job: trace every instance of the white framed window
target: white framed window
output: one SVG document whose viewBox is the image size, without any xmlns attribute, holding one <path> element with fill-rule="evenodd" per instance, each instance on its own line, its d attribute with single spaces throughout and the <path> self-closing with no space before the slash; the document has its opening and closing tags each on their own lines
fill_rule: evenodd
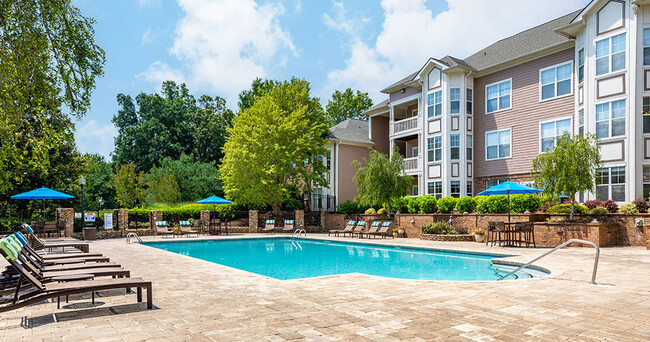
<svg viewBox="0 0 650 342">
<path fill-rule="evenodd" d="M 460 88 L 451 88 L 450 91 L 450 113 L 452 114 L 456 114 L 460 113 Z"/>
<path fill-rule="evenodd" d="M 584 125 L 584 109 L 580 109 L 578 112 L 578 134 L 582 136 L 586 135 L 585 134 Z"/>
<path fill-rule="evenodd" d="M 433 162 L 442 160 L 442 136 L 437 136 L 435 137 L 428 138 L 427 145 L 427 151 L 428 155 L 427 158 L 429 162 Z"/>
<path fill-rule="evenodd" d="M 442 197 L 442 182 L 438 181 L 439 182 L 429 182 L 427 185 L 427 194 L 429 195 L 433 195 L 438 199 Z"/>
<path fill-rule="evenodd" d="M 616 101 L 599 104 L 596 105 L 596 136 L 599 138 L 606 138 L 620 136 L 625 136 L 626 112 L 626 99 Z"/>
<path fill-rule="evenodd" d="M 643 65 L 650 65 L 650 28 L 644 28 L 643 31 Z"/>
<path fill-rule="evenodd" d="M 506 80 L 495 83 L 486 86 L 486 113 L 491 113 L 511 108 L 511 79 Z"/>
<path fill-rule="evenodd" d="M 473 196 L 473 185 L 472 181 L 467 181 L 466 186 L 466 195 L 469 196 Z"/>
<path fill-rule="evenodd" d="M 456 198 L 460 197 L 461 190 L 460 181 L 451 181 L 450 186 L 451 190 L 450 193 L 451 197 L 456 197 Z"/>
<path fill-rule="evenodd" d="M 471 135 L 467 135 L 466 138 L 466 158 L 468 161 L 472 160 L 473 156 L 473 136 Z"/>
<path fill-rule="evenodd" d="M 411 195 L 414 196 L 418 196 L 418 185 L 412 185 Z"/>
<path fill-rule="evenodd" d="M 540 70 L 540 100 L 547 100 L 572 94 L 572 61 L 556 65 Z"/>
<path fill-rule="evenodd" d="M 596 75 L 598 76 L 625 69 L 626 65 L 626 34 L 624 33 L 598 41 L 596 43 Z"/>
<path fill-rule="evenodd" d="M 411 117 L 416 117 L 418 114 L 418 109 L 412 109 L 411 112 Z"/>
<path fill-rule="evenodd" d="M 466 114 L 472 114 L 473 112 L 473 91 L 471 88 L 467 88 L 466 91 Z"/>
<path fill-rule="evenodd" d="M 642 178 L 643 186 L 643 192 L 642 197 L 646 198 L 650 197 L 650 165 L 643 165 L 643 174 Z"/>
<path fill-rule="evenodd" d="M 428 118 L 437 117 L 442 115 L 442 91 L 438 91 L 428 94 L 427 98 L 427 102 L 428 106 L 427 108 Z"/>
<path fill-rule="evenodd" d="M 456 160 L 460 159 L 460 135 L 458 134 L 451 134 L 450 137 L 450 155 L 452 160 Z"/>
<path fill-rule="evenodd" d="M 491 160 L 502 159 L 511 157 L 511 128 L 487 132 L 486 133 L 486 160 Z"/>
<path fill-rule="evenodd" d="M 500 179 L 498 180 L 490 180 L 486 181 L 486 188 L 490 188 L 492 187 L 500 184 L 507 181 L 506 179 Z"/>
<path fill-rule="evenodd" d="M 650 97 L 646 96 L 645 95 L 642 99 L 642 111 L 643 133 L 645 134 L 650 133 Z"/>
<path fill-rule="evenodd" d="M 584 48 L 581 48 L 578 53 L 578 66 L 577 70 L 578 78 L 578 83 L 580 84 L 583 82 L 584 78 Z"/>
<path fill-rule="evenodd" d="M 418 157 L 419 155 L 419 147 L 417 146 L 415 146 L 411 148 L 411 157 Z"/>
<path fill-rule="evenodd" d="M 540 153 L 553 150 L 554 149 L 556 140 L 563 134 L 566 132 L 571 132 L 571 118 L 562 119 L 553 121 L 543 122 L 540 123 Z"/>
<path fill-rule="evenodd" d="M 625 201 L 625 167 L 613 167 L 609 168 L 601 168 L 596 171 L 596 195 L 598 199 L 603 200 L 611 199 L 618 202 Z"/>
</svg>

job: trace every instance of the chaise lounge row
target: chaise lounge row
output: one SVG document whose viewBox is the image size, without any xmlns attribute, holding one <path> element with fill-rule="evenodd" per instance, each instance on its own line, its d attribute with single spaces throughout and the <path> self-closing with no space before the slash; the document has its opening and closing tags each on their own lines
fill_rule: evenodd
<svg viewBox="0 0 650 342">
<path fill-rule="evenodd" d="M 341 230 L 329 230 L 328 235 L 334 234 L 334 236 L 339 236 L 340 233 L 344 237 L 349 233 L 351 238 L 357 236 L 360 238 L 369 237 L 380 237 L 384 238 L 389 237 L 394 238 L 391 228 L 392 221 L 373 221 L 371 224 L 369 229 L 366 229 L 366 221 L 354 221 L 350 220 L 352 221 L 348 221 L 345 228 Z"/>
<path fill-rule="evenodd" d="M 275 220 L 266 220 L 265 222 L 265 226 L 261 231 L 261 232 L 266 233 L 272 233 L 276 232 L 291 233 L 295 230 L 295 227 L 294 220 L 284 220 L 284 225 L 283 227 L 279 227 L 275 225 Z"/>
<path fill-rule="evenodd" d="M 169 236 L 179 236 L 195 234 L 197 237 L 200 232 L 194 229 L 190 221 L 179 221 L 178 225 L 179 229 L 175 231 L 173 228 L 169 226 L 167 221 L 155 221 L 156 227 L 156 235 L 161 235 L 162 237 Z"/>
</svg>

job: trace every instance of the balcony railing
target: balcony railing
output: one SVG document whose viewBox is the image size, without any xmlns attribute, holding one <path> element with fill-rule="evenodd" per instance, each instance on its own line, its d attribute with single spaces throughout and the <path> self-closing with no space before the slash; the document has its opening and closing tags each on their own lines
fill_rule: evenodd
<svg viewBox="0 0 650 342">
<path fill-rule="evenodd" d="M 420 116 L 418 116 L 420 115 L 394 122 L 393 125 L 393 134 L 395 134 L 413 129 L 417 128 Z"/>
<path fill-rule="evenodd" d="M 410 158 L 407 158 L 403 160 L 404 166 L 404 170 L 407 172 L 415 170 L 419 169 L 418 168 L 418 157 L 414 157 Z"/>
</svg>

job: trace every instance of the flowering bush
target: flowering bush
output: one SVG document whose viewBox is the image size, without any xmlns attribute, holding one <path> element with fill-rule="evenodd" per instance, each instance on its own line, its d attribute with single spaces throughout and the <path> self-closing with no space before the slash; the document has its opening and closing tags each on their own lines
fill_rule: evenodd
<svg viewBox="0 0 650 342">
<path fill-rule="evenodd" d="M 610 199 L 602 203 L 602 206 L 606 207 L 610 213 L 614 213 L 618 212 L 618 204 L 614 201 Z"/>
<path fill-rule="evenodd" d="M 601 206 L 597 206 L 596 208 L 590 209 L 588 213 L 592 215 L 601 215 L 608 214 L 609 212 L 606 207 Z"/>
<path fill-rule="evenodd" d="M 636 198 L 632 203 L 636 206 L 637 210 L 641 213 L 647 213 L 648 209 L 650 208 L 650 204 L 644 199 L 646 198 Z"/>
<path fill-rule="evenodd" d="M 486 233 L 485 229 L 479 228 L 480 227 L 475 227 L 473 230 L 474 234 L 479 235 L 484 235 Z"/>
<path fill-rule="evenodd" d="M 631 214 L 635 214 L 639 213 L 639 211 L 634 203 L 625 203 L 620 206 L 619 211 L 622 214 L 627 214 L 627 215 Z"/>
<path fill-rule="evenodd" d="M 454 229 L 450 223 L 442 221 L 437 221 L 432 223 L 431 223 L 421 227 L 421 229 L 423 234 L 440 234 L 449 235 L 458 234 Z"/>
</svg>

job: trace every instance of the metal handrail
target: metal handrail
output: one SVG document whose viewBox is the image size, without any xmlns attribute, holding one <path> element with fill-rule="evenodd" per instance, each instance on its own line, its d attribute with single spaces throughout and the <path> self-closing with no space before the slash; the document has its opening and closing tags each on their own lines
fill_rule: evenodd
<svg viewBox="0 0 650 342">
<path fill-rule="evenodd" d="M 291 237 L 291 238 L 295 238 L 297 234 L 298 238 L 299 237 L 304 233 L 304 237 L 306 237 L 307 236 L 306 231 L 305 229 L 296 229 L 293 233 Z"/>
<path fill-rule="evenodd" d="M 131 238 L 134 237 L 138 240 L 139 243 L 141 243 L 143 242 L 139 236 L 135 233 L 133 232 L 131 232 L 127 234 L 126 239 L 126 243 L 129 244 L 131 243 Z"/>
<path fill-rule="evenodd" d="M 502 280 L 524 268 L 530 265 L 534 262 L 541 259 L 546 256 L 567 245 L 573 242 L 581 243 L 585 244 L 589 244 L 595 247 L 596 251 L 595 256 L 591 281 L 589 284 L 595 285 L 596 283 L 595 281 L 599 259 L 599 255 L 600 251 L 599 247 L 593 242 L 584 240 L 576 239 L 571 239 L 557 246 L 551 250 L 526 263 L 522 265 L 516 269 L 498 279 L 498 281 Z"/>
</svg>

